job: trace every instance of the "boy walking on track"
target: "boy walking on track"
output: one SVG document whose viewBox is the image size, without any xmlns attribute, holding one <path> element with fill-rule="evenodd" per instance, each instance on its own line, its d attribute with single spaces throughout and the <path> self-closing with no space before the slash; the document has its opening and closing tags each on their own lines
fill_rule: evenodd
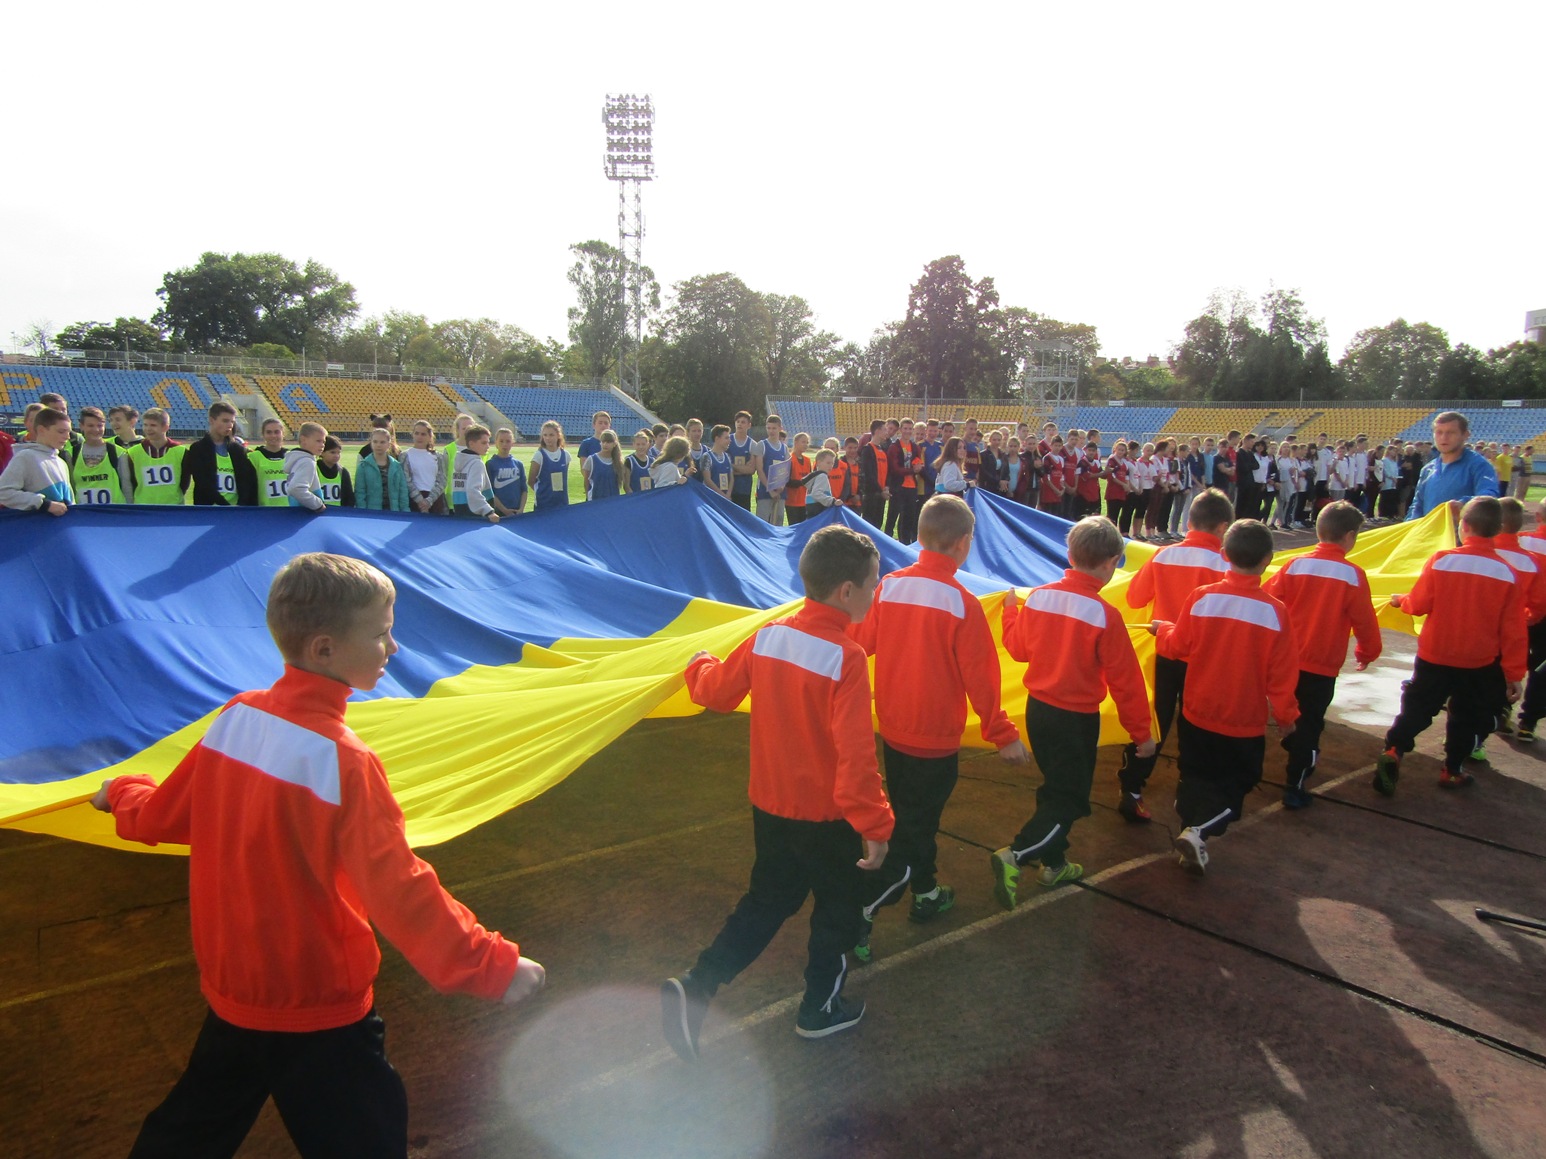
<svg viewBox="0 0 1546 1159">
<path fill-rule="evenodd" d="M 870 936 L 876 911 L 901 900 L 910 884 L 913 897 L 909 918 L 922 923 L 952 908 L 956 891 L 936 880 L 937 833 L 943 809 L 957 782 L 960 744 L 969 699 L 980 720 L 983 739 L 1011 763 L 1025 764 L 1030 760 L 1015 726 L 1000 705 L 1001 677 L 997 647 L 979 601 L 955 580 L 954 574 L 970 552 L 975 519 L 968 505 L 960 497 L 940 494 L 928 499 L 918 516 L 919 561 L 884 578 L 866 617 L 850 633 L 875 659 L 875 702 L 883 741 L 886 787 L 897 820 L 885 863 L 865 880 L 864 921 L 854 955 L 863 964 L 871 960 Z"/>
<path fill-rule="evenodd" d="M 1141 670 L 1126 627 L 1118 612 L 1098 594 L 1113 575 L 1125 548 L 1122 534 L 1108 518 L 1094 515 L 1080 520 L 1068 533 L 1067 550 L 1071 566 L 1061 580 L 1031 590 L 1021 610 L 1011 589 L 1003 604 L 1003 641 L 1010 657 L 1029 666 L 1023 679 L 1027 689 L 1026 734 L 1043 777 L 1035 812 L 1011 844 L 989 855 L 996 899 L 1007 909 L 1015 908 L 1021 867 L 1040 862 L 1037 883 L 1050 888 L 1082 877 L 1082 866 L 1065 858 L 1071 824 L 1090 813 L 1089 801 L 1100 731 L 1100 708 L 1110 688 L 1122 724 L 1143 756 L 1153 755 L 1149 705 Z"/>
<path fill-rule="evenodd" d="M 1491 540 L 1502 528 L 1502 510 L 1497 498 L 1476 497 L 1463 507 L 1460 525 L 1463 545 L 1438 552 L 1426 562 L 1410 594 L 1392 597 L 1391 605 L 1413 616 L 1426 616 L 1411 679 L 1404 684 L 1401 709 L 1386 737 L 1386 748 L 1377 762 L 1373 788 L 1386 797 L 1394 794 L 1402 759 L 1447 701 L 1449 705 L 1440 787 L 1457 788 L 1470 785 L 1474 779 L 1462 764 L 1496 727 L 1498 705 L 1518 701 L 1527 667 L 1526 592 L 1506 562 L 1494 552 Z"/>
<path fill-rule="evenodd" d="M 1150 618 L 1173 621 L 1194 589 L 1221 580 L 1229 568 L 1220 552 L 1222 537 L 1233 517 L 1233 507 L 1226 493 L 1210 488 L 1197 495 L 1190 506 L 1188 535 L 1180 542 L 1159 550 L 1139 569 L 1127 588 L 1126 597 L 1129 608 L 1153 607 Z M 1137 755 L 1135 744 L 1126 745 L 1118 775 L 1122 790 L 1117 811 L 1129 822 L 1146 823 L 1153 817 L 1143 801 L 1143 791 L 1183 699 L 1187 662 L 1156 654 L 1153 684 L 1154 715 L 1159 729 L 1155 754 L 1145 759 Z"/>
<path fill-rule="evenodd" d="M 722 662 L 704 651 L 692 658 L 685 675 L 692 700 L 713 711 L 732 712 L 749 693 L 752 699 L 750 784 L 755 852 L 749 889 L 691 970 L 662 984 L 663 1031 L 676 1053 L 688 1062 L 698 1057 L 699 1030 L 718 987 L 732 981 L 761 954 L 782 925 L 814 893 L 805 993 L 795 1022 L 798 1035 L 817 1039 L 856 1025 L 863 1016 L 865 1004 L 842 999 L 848 952 L 858 940 L 862 904 L 860 870 L 874 870 L 884 862 L 894 821 L 876 765 L 866 656 L 846 631 L 865 617 L 877 585 L 879 554 L 869 537 L 832 525 L 814 533 L 800 556 L 799 569 L 806 596 L 803 608 L 760 629 Z"/>
<path fill-rule="evenodd" d="M 302 1156 L 407 1156 L 407 1106 L 403 1083 L 384 1055 L 384 1026 L 374 1007 L 373 984 L 381 960 L 372 922 L 437 989 L 513 1003 L 541 989 L 545 972 L 444 891 L 431 867 L 413 853 L 379 759 L 343 723 L 349 691 L 373 689 L 397 647 L 392 638 L 394 589 L 385 574 L 358 560 L 316 552 L 296 557 L 279 570 L 270 589 L 266 620 L 287 665 L 271 689 L 240 694 L 226 705 L 205 736 L 158 788 L 148 775 L 121 776 L 105 783 L 92 804 L 114 815 L 119 837 L 149 844 L 170 842 L 190 845 L 190 911 L 202 989 L 210 1007 L 187 1068 L 166 1100 L 147 1118 L 131 1155 L 178 1157 L 234 1154 L 270 1095 Z"/>
<path fill-rule="evenodd" d="M 1537 684 L 1537 669 L 1546 659 L 1546 558 L 1531 552 L 1527 543 L 1520 537 L 1525 515 L 1523 504 L 1514 497 L 1501 497 L 1500 502 L 1502 529 L 1493 541 L 1494 550 L 1514 571 L 1517 583 L 1525 588 L 1529 674 L 1521 704 L 1521 726 L 1532 708 L 1530 689 Z M 1512 716 L 1514 707 L 1505 700 L 1500 706 L 1502 713 L 1496 730 L 1502 735 L 1517 735 Z M 1519 739 L 1533 740 L 1534 720 L 1531 725 Z M 1479 747 L 1472 755 L 1475 760 L 1485 760 L 1485 751 Z M 1539 717 L 1539 704 L 1534 704 L 1533 709 Z"/>
<path fill-rule="evenodd" d="M 1189 666 L 1186 692 L 1177 727 L 1179 777 L 1175 807 L 1185 827 L 1173 842 L 1183 869 L 1203 874 L 1209 862 L 1206 840 L 1223 834 L 1242 815 L 1244 796 L 1261 781 L 1269 703 L 1283 738 L 1292 734 L 1299 711 L 1294 696 L 1298 664 L 1287 612 L 1280 602 L 1261 590 L 1260 578 L 1274 555 L 1272 534 L 1262 523 L 1242 519 L 1231 526 L 1223 539 L 1223 553 L 1231 569 L 1223 580 L 1194 591 L 1174 623 L 1156 620 L 1151 624 L 1161 654 L 1183 660 L 1208 656 L 1210 663 Z"/>
<path fill-rule="evenodd" d="M 1296 727 L 1282 742 L 1288 754 L 1284 806 L 1292 810 L 1306 807 L 1314 801 L 1305 786 L 1316 765 L 1326 712 L 1334 696 L 1337 675 L 1345 661 L 1349 631 L 1356 635 L 1356 671 L 1363 671 L 1382 654 L 1382 641 L 1366 574 L 1360 566 L 1347 560 L 1364 520 L 1361 511 L 1345 500 L 1324 507 L 1315 521 L 1319 545 L 1308 555 L 1297 557 L 1266 581 L 1262 590 L 1281 601 L 1288 611 L 1298 655 L 1298 674 L 1295 697 L 1300 711 Z"/>
</svg>

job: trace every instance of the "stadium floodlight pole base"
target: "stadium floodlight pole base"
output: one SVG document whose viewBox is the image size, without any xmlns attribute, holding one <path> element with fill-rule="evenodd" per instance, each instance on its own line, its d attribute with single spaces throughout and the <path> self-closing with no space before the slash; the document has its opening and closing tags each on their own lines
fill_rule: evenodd
<svg viewBox="0 0 1546 1159">
<path fill-rule="evenodd" d="M 1535 931 L 1546 932 L 1546 922 L 1538 920 L 1511 916 L 1498 913 L 1477 906 L 1475 910 L 1476 917 L 1480 920 L 1511 925 Z"/>
</svg>

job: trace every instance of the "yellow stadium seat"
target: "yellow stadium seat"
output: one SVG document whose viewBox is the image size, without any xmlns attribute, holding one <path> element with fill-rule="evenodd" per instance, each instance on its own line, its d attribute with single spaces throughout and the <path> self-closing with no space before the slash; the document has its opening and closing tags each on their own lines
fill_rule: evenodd
<svg viewBox="0 0 1546 1159">
<path fill-rule="evenodd" d="M 430 421 L 442 435 L 450 431 L 459 408 L 437 389 L 426 382 L 309 377 L 284 377 L 255 375 L 257 385 L 281 419 L 293 431 L 301 422 L 314 421 L 334 431 L 352 435 L 369 430 L 371 414 L 391 413 L 400 432 L 420 418 Z"/>
</svg>

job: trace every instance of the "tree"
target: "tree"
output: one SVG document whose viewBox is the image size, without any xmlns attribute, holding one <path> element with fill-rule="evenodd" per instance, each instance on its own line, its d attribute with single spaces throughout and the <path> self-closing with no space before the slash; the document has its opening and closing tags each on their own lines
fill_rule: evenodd
<svg viewBox="0 0 1546 1159">
<path fill-rule="evenodd" d="M 1477 349 L 1462 343 L 1445 353 L 1441 359 L 1434 377 L 1431 397 L 1439 399 L 1489 399 L 1498 397 L 1495 369 Z"/>
<path fill-rule="evenodd" d="M 1309 396 L 1328 388 L 1324 355 L 1325 329 L 1322 321 L 1310 315 L 1298 290 L 1272 287 L 1255 303 L 1240 289 L 1214 291 L 1203 314 L 1187 323 L 1182 341 L 1171 352 L 1178 381 L 1187 393 L 1213 401 L 1283 402 Z"/>
<path fill-rule="evenodd" d="M 1535 342 L 1517 341 L 1504 348 L 1489 350 L 1486 357 L 1494 385 L 1495 397 L 1514 399 L 1546 399 L 1546 346 Z"/>
<path fill-rule="evenodd" d="M 197 265 L 166 274 L 157 293 L 164 303 L 151 321 L 194 350 L 206 350 L 221 347 L 246 347 L 263 342 L 279 343 L 295 349 L 341 339 L 345 322 L 358 312 L 352 285 L 341 281 L 333 271 L 311 259 L 303 268 L 277 254 L 230 255 L 206 252 Z"/>
<path fill-rule="evenodd" d="M 1004 355 L 997 342 L 1000 326 L 994 312 L 1000 301 L 992 278 L 971 281 L 959 256 L 953 255 L 932 261 L 910 291 L 907 313 L 893 350 L 912 379 L 903 393 L 941 397 L 993 397 L 1005 390 Z"/>
<path fill-rule="evenodd" d="M 126 350 L 149 352 L 166 350 L 169 346 L 165 333 L 160 327 L 142 319 L 118 317 L 112 325 L 99 322 L 79 322 L 66 327 L 53 339 L 59 348 L 69 349 L 119 351 Z"/>
<path fill-rule="evenodd" d="M 675 300 L 663 318 L 661 342 L 651 353 L 649 379 L 640 388 L 651 408 L 679 414 L 727 416 L 743 408 L 757 415 L 762 410 L 767 381 L 759 342 L 766 328 L 763 299 L 730 272 L 690 278 L 674 285 Z M 641 358 L 641 379 L 645 359 Z"/>
<path fill-rule="evenodd" d="M 47 357 L 55 353 L 55 343 L 52 337 L 53 327 L 51 321 L 45 319 L 30 322 L 21 333 L 12 336 L 14 342 L 22 348 L 32 350 L 37 357 Z"/>
<path fill-rule="evenodd" d="M 1419 400 L 1432 398 L 1439 366 L 1451 347 L 1444 331 L 1427 323 L 1411 324 L 1400 318 L 1387 325 L 1360 330 L 1353 338 L 1338 365 L 1346 379 L 1347 398 L 1377 400 Z"/>
<path fill-rule="evenodd" d="M 838 337 L 833 333 L 817 330 L 812 310 L 802 297 L 771 294 L 760 294 L 760 308 L 753 314 L 758 357 L 769 394 L 817 394 L 826 386 L 828 371 L 835 366 Z"/>
<path fill-rule="evenodd" d="M 661 307 L 660 287 L 651 269 L 633 264 L 615 247 L 597 239 L 569 246 L 576 259 L 566 275 L 577 295 L 577 304 L 568 310 L 569 340 L 584 353 L 583 376 L 604 382 L 616 372 L 620 353 L 632 354 L 633 334 L 623 293 L 625 269 L 637 277 L 642 287 L 641 304 L 647 322 Z"/>
</svg>

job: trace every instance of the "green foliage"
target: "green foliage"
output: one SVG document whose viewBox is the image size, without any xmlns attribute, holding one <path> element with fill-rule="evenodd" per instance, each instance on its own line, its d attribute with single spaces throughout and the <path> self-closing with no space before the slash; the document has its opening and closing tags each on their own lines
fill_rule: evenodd
<svg viewBox="0 0 1546 1159">
<path fill-rule="evenodd" d="M 642 283 L 641 305 L 647 322 L 661 307 L 660 287 L 650 267 L 636 267 L 615 247 L 597 239 L 569 246 L 576 259 L 566 275 L 576 293 L 577 305 L 568 309 L 569 340 L 582 354 L 579 376 L 602 382 L 615 375 L 620 353 L 628 355 L 632 353 L 633 335 L 629 320 L 629 304 L 624 301 L 624 268 L 636 272 Z"/>
<path fill-rule="evenodd" d="M 640 390 L 650 408 L 677 414 L 719 415 L 745 409 L 756 415 L 762 410 L 766 376 L 759 344 L 765 327 L 762 299 L 734 274 L 721 273 L 690 278 L 675 285 L 675 300 L 664 316 L 660 344 L 652 353 L 650 382 Z"/>
<path fill-rule="evenodd" d="M 1423 400 L 1437 397 L 1438 370 L 1450 347 L 1445 331 L 1426 323 L 1411 324 L 1400 318 L 1387 325 L 1360 330 L 1353 338 L 1338 365 L 1346 381 L 1346 397 L 1351 400 Z"/>
<path fill-rule="evenodd" d="M 1546 399 L 1546 346 L 1536 343 L 1519 341 L 1500 349 L 1490 350 L 1487 355 L 1487 362 L 1492 372 L 1493 396 L 1511 399 Z"/>
<path fill-rule="evenodd" d="M 1255 303 L 1242 290 L 1216 291 L 1210 297 L 1206 311 L 1186 324 L 1183 340 L 1173 350 L 1172 359 L 1182 394 L 1214 401 L 1268 403 L 1332 397 L 1338 387 L 1326 353 L 1324 323 L 1310 315 L 1297 290 L 1272 288 Z"/>
<path fill-rule="evenodd" d="M 290 348 L 282 344 L 274 343 L 255 343 L 246 352 L 256 358 L 297 361 L 298 357 Z"/>
<path fill-rule="evenodd" d="M 164 305 L 150 320 L 192 350 L 209 350 L 223 346 L 246 347 L 265 342 L 316 349 L 342 337 L 344 324 L 358 312 L 353 288 L 329 269 L 310 259 L 303 268 L 277 254 L 230 255 L 206 252 L 197 265 L 166 274 L 157 293 Z"/>
<path fill-rule="evenodd" d="M 1007 385 L 1006 356 L 1000 342 L 1003 324 L 996 311 L 1000 299 L 991 277 L 973 282 L 958 254 L 933 260 L 910 291 L 906 316 L 891 352 L 911 381 L 899 384 L 904 395 L 946 397 L 1000 397 Z"/>
<path fill-rule="evenodd" d="M 171 346 L 164 331 L 160 327 L 142 319 L 118 317 L 112 325 L 99 322 L 79 322 L 66 327 L 57 334 L 54 341 L 59 348 L 68 349 L 153 352 L 169 350 Z"/>
</svg>

